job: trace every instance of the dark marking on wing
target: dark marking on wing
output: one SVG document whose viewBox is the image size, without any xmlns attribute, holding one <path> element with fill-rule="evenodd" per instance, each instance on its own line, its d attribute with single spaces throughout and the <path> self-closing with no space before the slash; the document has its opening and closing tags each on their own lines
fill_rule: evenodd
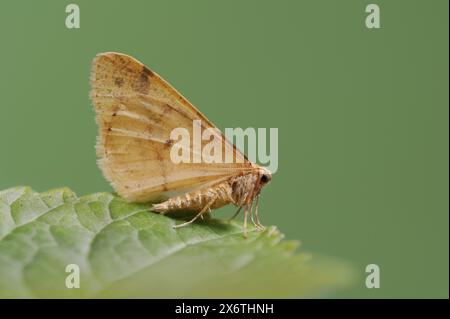
<svg viewBox="0 0 450 319">
<path fill-rule="evenodd" d="M 133 90 L 137 92 L 145 95 L 148 94 L 150 85 L 150 78 L 153 77 L 153 72 L 144 66 L 143 66 L 142 70 L 138 77 L 132 84 L 132 86 Z"/>
<path fill-rule="evenodd" d="M 123 86 L 124 82 L 123 78 L 119 77 L 116 77 L 114 81 L 114 82 L 116 86 L 121 87 Z"/>
<path fill-rule="evenodd" d="M 151 70 L 144 66 L 143 67 L 142 74 L 144 74 L 148 77 L 150 77 L 150 78 L 154 76 L 154 74 Z"/>
<path fill-rule="evenodd" d="M 166 140 L 165 145 L 169 147 L 171 147 L 174 143 L 175 141 L 171 139 L 167 139 L 169 140 Z"/>
</svg>

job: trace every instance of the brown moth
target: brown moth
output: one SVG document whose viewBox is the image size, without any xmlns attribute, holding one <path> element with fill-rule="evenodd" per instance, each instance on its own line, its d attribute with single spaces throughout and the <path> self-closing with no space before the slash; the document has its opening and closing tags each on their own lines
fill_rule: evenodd
<svg viewBox="0 0 450 319">
<path fill-rule="evenodd" d="M 248 160 L 207 118 L 160 76 L 132 57 L 120 53 L 109 52 L 98 54 L 93 60 L 91 74 L 91 90 L 90 95 L 96 114 L 96 121 L 99 127 L 96 149 L 99 158 L 98 163 L 105 177 L 110 181 L 117 193 L 130 202 L 153 202 L 152 211 L 163 214 L 178 211 L 193 211 L 197 213 L 190 221 L 174 226 L 178 228 L 189 224 L 210 211 L 228 204 L 233 204 L 239 208 L 233 218 L 244 208 L 244 232 L 246 236 L 247 220 L 250 213 L 254 225 L 259 229 L 263 227 L 258 220 L 258 202 L 261 189 L 271 180 L 271 172 Z M 212 163 L 174 163 L 170 156 L 171 148 L 175 141 L 170 138 L 173 129 L 181 127 L 193 134 L 193 120 L 200 120 L 202 129 L 213 128 L 216 133 L 213 142 L 225 152 L 233 154 L 234 162 Z M 202 141 L 203 145 L 212 142 Z M 192 148 L 191 153 L 197 152 Z"/>
</svg>

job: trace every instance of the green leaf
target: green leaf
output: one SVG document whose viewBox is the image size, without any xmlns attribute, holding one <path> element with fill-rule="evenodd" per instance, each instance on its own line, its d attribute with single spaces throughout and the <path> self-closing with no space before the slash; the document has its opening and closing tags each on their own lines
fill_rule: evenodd
<svg viewBox="0 0 450 319">
<path fill-rule="evenodd" d="M 156 298 L 203 298 L 250 297 L 257 298 L 308 297 L 317 295 L 348 284 L 352 278 L 351 268 L 342 261 L 297 252 L 298 242 L 282 240 L 283 236 L 275 227 L 269 227 L 263 232 L 250 229 L 248 238 L 243 238 L 241 225 L 213 219 L 201 221 L 180 229 L 171 228 L 178 220 L 149 212 L 147 205 L 126 203 L 123 199 L 108 193 L 98 193 L 78 198 L 72 191 L 66 188 L 37 193 L 26 187 L 17 187 L 0 192 L 0 298 L 26 298 L 133 297 Z M 66 288 L 66 279 L 72 272 L 65 272 L 68 264 L 77 264 L 80 270 L 80 288 Z"/>
</svg>

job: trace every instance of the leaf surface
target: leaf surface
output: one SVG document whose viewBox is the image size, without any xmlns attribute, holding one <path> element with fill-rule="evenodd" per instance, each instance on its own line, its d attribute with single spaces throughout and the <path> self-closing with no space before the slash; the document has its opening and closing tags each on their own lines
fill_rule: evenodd
<svg viewBox="0 0 450 319">
<path fill-rule="evenodd" d="M 178 229 L 171 228 L 178 220 L 149 212 L 147 205 L 127 203 L 121 198 L 109 193 L 99 193 L 78 197 L 70 190 L 65 188 L 38 193 L 27 187 L 17 187 L 0 192 L 0 298 L 42 298 L 117 297 L 133 298 L 264 298 L 311 297 L 348 284 L 352 279 L 351 268 L 344 262 L 330 258 L 312 256 L 306 252 L 297 252 L 298 242 L 283 240 L 283 235 L 273 226 L 263 231 L 250 230 L 248 238 L 243 237 L 241 223 L 209 219 Z M 76 264 L 80 270 L 80 288 L 67 288 L 66 281 L 73 282 L 73 271 L 66 272 L 66 266 Z"/>
</svg>

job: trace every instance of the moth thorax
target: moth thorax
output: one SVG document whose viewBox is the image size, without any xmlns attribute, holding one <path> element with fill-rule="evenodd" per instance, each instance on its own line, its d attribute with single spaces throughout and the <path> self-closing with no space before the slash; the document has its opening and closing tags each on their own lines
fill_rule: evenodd
<svg viewBox="0 0 450 319">
<path fill-rule="evenodd" d="M 259 193 L 261 188 L 259 184 L 259 173 L 252 173 L 241 176 L 237 177 L 233 180 L 231 184 L 232 188 L 232 194 L 234 201 L 237 206 L 240 206 L 251 203 L 251 202 Z"/>
</svg>

